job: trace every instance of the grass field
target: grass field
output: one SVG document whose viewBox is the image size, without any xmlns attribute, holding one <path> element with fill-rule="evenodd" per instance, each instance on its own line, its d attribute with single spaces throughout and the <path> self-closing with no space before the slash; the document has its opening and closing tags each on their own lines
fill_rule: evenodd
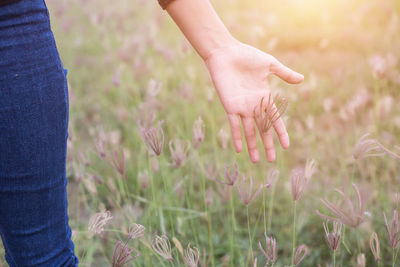
<svg viewBox="0 0 400 267">
<path fill-rule="evenodd" d="M 52 26 L 64 67 L 68 69 L 70 112 L 69 119 L 68 167 L 69 215 L 75 247 L 81 266 L 111 266 L 115 244 L 121 240 L 134 250 L 132 255 L 141 254 L 126 266 L 255 266 L 255 257 L 258 265 L 291 266 L 293 250 L 302 245 L 306 254 L 300 266 L 399 266 L 400 227 L 399 223 L 400 173 L 400 6 L 399 0 L 305 0 L 263 1 L 211 0 L 223 20 L 236 38 L 275 56 L 282 62 L 305 76 L 304 83 L 297 85 L 287 85 L 276 77 L 270 77 L 270 89 L 288 99 L 289 105 L 284 117 L 291 140 L 291 147 L 287 150 L 277 149 L 277 161 L 269 164 L 263 154 L 258 164 L 251 162 L 246 150 L 238 154 L 233 147 L 228 121 L 204 65 L 166 13 L 155 0 L 48 0 Z M 150 127 L 161 137 L 160 126 L 164 136 L 164 146 L 157 157 L 142 138 Z M 323 225 L 326 220 L 315 211 L 340 220 L 337 231 L 327 236 L 338 241 L 335 253 L 328 244 Z M 170 240 L 172 261 L 155 252 L 151 245 L 155 236 L 164 234 Z M 253 191 L 269 183 L 251 203 L 245 206 L 239 193 L 249 187 L 249 180 L 242 181 L 242 177 L 254 177 Z M 266 251 L 266 236 L 276 238 L 276 263 L 272 249 L 265 255 L 259 250 L 259 241 Z M 380 245 L 380 260 L 376 261 L 370 247 L 370 237 L 375 231 Z M 143 225 L 146 229 L 143 237 L 127 238 L 133 223 Z M 188 245 L 199 250 L 199 265 L 184 257 Z M 88 230 L 89 220 L 100 211 L 103 217 L 98 218 L 97 234 Z M 230 183 L 225 178 L 235 179 L 235 163 L 238 167 L 237 181 L 231 186 L 215 180 Z M 393 232 L 389 236 L 385 224 L 384 213 Z"/>
</svg>

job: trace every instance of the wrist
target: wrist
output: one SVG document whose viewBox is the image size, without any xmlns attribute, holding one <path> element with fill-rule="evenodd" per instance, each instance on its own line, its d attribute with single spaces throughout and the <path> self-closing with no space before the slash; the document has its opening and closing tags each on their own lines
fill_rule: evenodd
<svg viewBox="0 0 400 267">
<path fill-rule="evenodd" d="M 217 31 L 205 33 L 204 40 L 204 45 L 202 51 L 198 51 L 200 56 L 203 60 L 205 62 L 209 59 L 214 52 L 219 50 L 225 48 L 239 44 L 240 42 L 236 39 L 225 29 L 226 31 L 225 33 L 217 32 Z"/>
</svg>

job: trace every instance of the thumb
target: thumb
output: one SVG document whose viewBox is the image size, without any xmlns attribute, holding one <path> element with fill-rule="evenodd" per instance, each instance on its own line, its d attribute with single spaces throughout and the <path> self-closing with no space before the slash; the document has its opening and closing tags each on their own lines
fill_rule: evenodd
<svg viewBox="0 0 400 267">
<path fill-rule="evenodd" d="M 301 74 L 292 70 L 274 58 L 273 62 L 270 66 L 270 72 L 276 75 L 285 81 L 289 83 L 295 84 L 300 83 L 304 80 L 304 76 Z"/>
</svg>

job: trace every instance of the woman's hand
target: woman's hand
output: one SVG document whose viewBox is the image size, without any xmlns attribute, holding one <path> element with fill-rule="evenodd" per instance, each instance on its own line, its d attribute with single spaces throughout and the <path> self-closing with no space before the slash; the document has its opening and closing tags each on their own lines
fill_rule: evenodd
<svg viewBox="0 0 400 267">
<path fill-rule="evenodd" d="M 259 105 L 262 98 L 270 95 L 267 78 L 269 74 L 273 73 L 289 83 L 299 83 L 303 80 L 303 76 L 291 70 L 283 65 L 273 57 L 253 47 L 238 42 L 230 33 L 218 16 L 208 0 L 187 1 L 183 0 L 173 0 L 166 8 L 169 14 L 198 53 L 205 62 L 207 66 L 222 103 L 228 115 L 230 123 L 235 147 L 237 152 L 242 151 L 240 120 L 242 121 L 248 149 L 251 158 L 253 162 L 259 161 L 259 154 L 256 144 L 256 133 L 254 125 L 254 108 Z M 261 134 L 268 160 L 272 162 L 276 158 L 271 130 L 264 134 Z M 282 147 L 286 149 L 289 145 L 289 139 L 283 120 L 279 119 L 273 125 L 279 137 Z"/>
<path fill-rule="evenodd" d="M 220 47 L 211 51 L 205 60 L 206 65 L 210 73 L 212 80 L 217 91 L 222 104 L 227 113 L 231 128 L 234 145 L 237 152 L 242 151 L 242 143 L 240 121 L 242 122 L 245 136 L 250 157 L 253 162 L 258 162 L 260 158 L 256 143 L 256 132 L 254 124 L 254 108 L 259 105 L 263 97 L 268 98 L 270 91 L 267 78 L 270 73 L 274 74 L 289 83 L 297 84 L 303 81 L 304 77 L 300 74 L 292 70 L 285 66 L 272 56 L 253 47 L 242 43 L 238 42 L 225 47 Z M 276 157 L 272 134 L 270 130 L 264 133 L 259 129 L 260 135 L 264 145 L 268 161 L 273 162 Z M 285 149 L 289 147 L 289 137 L 283 121 L 280 117 L 273 125 L 282 146 Z"/>
</svg>

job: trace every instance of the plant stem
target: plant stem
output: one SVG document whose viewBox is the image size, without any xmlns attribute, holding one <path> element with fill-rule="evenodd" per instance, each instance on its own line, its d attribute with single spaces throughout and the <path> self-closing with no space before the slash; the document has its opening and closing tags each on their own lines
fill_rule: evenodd
<svg viewBox="0 0 400 267">
<path fill-rule="evenodd" d="M 342 242 L 347 251 L 350 255 L 352 254 L 348 246 L 345 241 L 345 238 L 346 228 L 347 227 L 343 226 L 343 231 Z"/>
<path fill-rule="evenodd" d="M 249 205 L 246 205 L 247 222 L 248 229 L 249 243 L 250 253 L 250 257 L 247 262 L 251 262 L 251 261 L 253 258 L 252 240 L 250 229 L 249 212 Z"/>
<path fill-rule="evenodd" d="M 361 253 L 361 247 L 360 242 L 361 244 L 360 239 L 360 234 L 359 229 L 354 230 L 356 231 L 357 243 L 358 253 Z"/>
<path fill-rule="evenodd" d="M 334 250 L 333 253 L 333 267 L 336 267 L 336 250 Z"/>
<path fill-rule="evenodd" d="M 392 267 L 395 267 L 395 262 L 396 264 L 398 249 L 397 251 L 394 247 L 392 253 Z"/>
<path fill-rule="evenodd" d="M 292 266 L 295 266 L 294 261 L 295 252 L 296 246 L 296 215 L 297 205 L 297 201 L 294 201 L 293 210 L 293 230 L 292 247 L 292 257 L 291 262 Z"/>
<path fill-rule="evenodd" d="M 232 190 L 229 190 L 229 194 L 230 194 L 229 198 L 230 198 L 231 218 L 231 223 L 232 223 L 231 227 L 230 246 L 231 260 L 230 258 L 231 264 L 231 266 L 234 265 L 234 256 L 235 258 L 234 249 L 234 241 L 235 243 L 234 237 L 235 231 L 236 233 L 235 218 L 234 207 L 232 195 Z"/>
<path fill-rule="evenodd" d="M 212 228 L 210 212 L 207 211 L 207 218 L 208 226 L 209 238 L 209 242 L 210 252 L 212 256 L 211 259 L 211 266 L 213 267 L 215 266 L 214 259 L 213 249 L 212 232 Z"/>
<path fill-rule="evenodd" d="M 169 184 L 168 179 L 164 179 L 163 174 L 162 176 L 162 171 L 161 169 L 159 170 L 160 174 L 160 179 L 162 180 L 164 187 L 165 192 L 170 192 L 171 190 L 169 189 L 171 189 Z M 168 215 L 170 224 L 170 228 L 172 232 L 172 236 L 175 236 L 175 228 L 174 221 L 171 212 L 172 211 L 168 211 Z M 168 206 L 172 206 L 171 203 L 171 198 L 168 197 L 166 201 Z"/>
<path fill-rule="evenodd" d="M 262 191 L 263 205 L 263 218 L 264 224 L 263 222 L 264 228 L 264 234 L 268 233 L 267 232 L 267 226 L 266 211 L 266 205 L 265 194 L 265 190 Z"/>
<path fill-rule="evenodd" d="M 270 195 L 268 210 L 268 220 L 267 231 L 269 234 L 271 230 L 272 220 L 272 214 L 274 202 L 275 185 L 275 183 L 272 187 L 272 189 Z"/>
</svg>

